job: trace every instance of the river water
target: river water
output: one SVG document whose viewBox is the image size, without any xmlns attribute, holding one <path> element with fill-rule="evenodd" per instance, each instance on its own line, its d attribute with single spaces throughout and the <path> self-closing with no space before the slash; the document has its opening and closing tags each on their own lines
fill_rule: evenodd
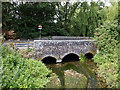
<svg viewBox="0 0 120 90">
<path fill-rule="evenodd" d="M 53 74 L 50 83 L 49 81 L 46 87 L 47 88 L 99 88 L 98 82 L 96 78 L 95 72 L 94 71 L 95 65 L 93 61 L 94 60 L 88 60 L 87 62 L 75 61 L 62 63 L 52 64 L 47 64 L 47 67 L 51 69 L 52 70 L 54 74 Z"/>
</svg>

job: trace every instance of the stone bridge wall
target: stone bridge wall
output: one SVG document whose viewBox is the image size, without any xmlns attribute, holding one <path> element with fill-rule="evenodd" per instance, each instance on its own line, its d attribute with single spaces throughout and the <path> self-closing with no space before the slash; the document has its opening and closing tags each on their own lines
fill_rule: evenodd
<svg viewBox="0 0 120 90">
<path fill-rule="evenodd" d="M 34 40 L 34 45 L 36 53 L 37 58 L 35 59 L 41 60 L 46 57 L 50 56 L 56 58 L 57 60 L 61 60 L 62 58 L 68 54 L 72 53 L 78 55 L 80 57 L 81 54 L 85 54 L 84 55 L 88 53 L 92 53 L 94 55 L 96 52 L 97 48 L 95 47 L 93 42 L 96 42 L 93 40 Z"/>
</svg>

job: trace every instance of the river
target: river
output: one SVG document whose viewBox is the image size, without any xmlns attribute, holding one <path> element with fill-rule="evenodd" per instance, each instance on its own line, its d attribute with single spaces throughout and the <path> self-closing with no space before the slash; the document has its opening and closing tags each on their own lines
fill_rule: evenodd
<svg viewBox="0 0 120 90">
<path fill-rule="evenodd" d="M 46 88 L 101 88 L 100 83 L 99 85 L 100 81 L 97 80 L 96 75 L 94 69 L 96 67 L 93 61 L 94 60 L 88 60 L 87 62 L 75 61 L 62 63 L 52 64 L 47 64 L 47 67 L 53 71 L 53 74 L 51 80 L 47 85 Z M 106 84 L 102 82 L 103 86 L 104 85 Z"/>
</svg>

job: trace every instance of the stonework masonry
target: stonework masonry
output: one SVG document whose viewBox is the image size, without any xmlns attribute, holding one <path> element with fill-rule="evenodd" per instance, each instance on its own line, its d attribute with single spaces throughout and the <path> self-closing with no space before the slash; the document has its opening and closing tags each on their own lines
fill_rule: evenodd
<svg viewBox="0 0 120 90">
<path fill-rule="evenodd" d="M 46 57 L 50 57 L 48 56 L 56 58 L 56 60 L 62 60 L 62 58 L 69 54 L 73 53 L 74 54 L 78 55 L 80 57 L 82 53 L 84 55 L 88 53 L 92 53 L 94 55 L 96 53 L 97 49 L 94 44 L 95 40 L 80 40 L 82 39 L 78 40 L 73 39 L 75 40 L 70 39 L 72 40 L 58 40 L 52 39 L 54 40 L 34 40 L 34 46 L 36 57 L 37 60 L 41 60 Z"/>
</svg>

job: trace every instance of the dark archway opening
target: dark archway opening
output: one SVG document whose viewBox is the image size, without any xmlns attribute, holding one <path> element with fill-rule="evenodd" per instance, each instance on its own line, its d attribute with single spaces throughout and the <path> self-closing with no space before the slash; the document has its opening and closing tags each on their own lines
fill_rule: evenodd
<svg viewBox="0 0 120 90">
<path fill-rule="evenodd" d="M 46 64 L 56 64 L 56 59 L 53 57 L 49 56 L 47 57 L 46 57 L 43 59 L 42 60 L 43 63 Z"/>
<path fill-rule="evenodd" d="M 91 53 L 86 53 L 85 56 L 87 59 L 92 59 L 93 58 L 93 54 Z"/>
<path fill-rule="evenodd" d="M 67 55 L 62 59 L 62 63 L 68 62 L 79 61 L 79 56 L 75 54 L 72 53 Z"/>
</svg>

